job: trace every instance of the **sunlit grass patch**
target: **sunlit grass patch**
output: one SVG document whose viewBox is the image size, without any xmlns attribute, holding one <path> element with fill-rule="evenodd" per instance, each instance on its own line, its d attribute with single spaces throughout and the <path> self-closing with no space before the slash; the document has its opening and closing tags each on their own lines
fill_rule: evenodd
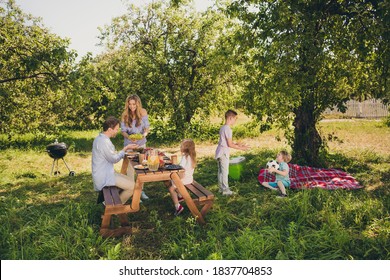
<svg viewBox="0 0 390 280">
<path fill-rule="evenodd" d="M 59 162 L 61 174 L 57 176 L 50 176 L 52 160 L 43 149 L 5 149 L 0 154 L 0 259 L 390 259 L 389 211 L 390 207 L 390 153 L 384 150 L 367 149 L 367 143 L 360 138 L 361 129 L 341 124 L 337 132 L 349 137 L 358 145 L 352 149 L 331 148 L 327 161 L 330 167 L 342 168 L 358 179 L 365 188 L 353 191 L 341 190 L 330 191 L 321 189 L 299 190 L 289 190 L 289 197 L 284 200 L 276 199 L 276 193 L 261 187 L 257 180 L 259 169 L 282 148 L 286 148 L 285 143 L 271 140 L 276 134 L 271 131 L 258 137 L 243 139 L 253 144 L 251 151 L 231 153 L 246 156 L 240 180 L 230 180 L 230 186 L 238 194 L 229 198 L 218 194 L 217 175 L 217 164 L 214 158 L 215 147 L 213 143 L 199 142 L 196 146 L 202 149 L 194 178 L 216 195 L 214 206 L 206 216 L 207 223 L 204 227 L 196 223 L 187 207 L 180 217 L 173 217 L 173 206 L 167 190 L 161 183 L 145 184 L 145 190 L 151 199 L 142 203 L 140 212 L 128 215 L 135 233 L 119 238 L 101 238 L 99 231 L 103 207 L 96 204 L 97 194 L 92 187 L 90 146 L 97 131 L 68 133 L 67 141 L 76 143 L 75 150 L 70 149 L 65 158 L 71 168 L 76 171 L 76 176 L 70 177 L 63 163 Z M 377 127 L 375 122 L 364 123 L 377 134 L 386 139 L 388 131 L 386 127 Z M 180 143 L 162 148 L 177 150 Z M 120 147 L 122 140 L 118 137 L 116 145 Z M 114 166 L 119 172 L 121 162 Z M 377 138 L 366 138 L 369 143 Z M 46 143 L 36 144 L 44 147 Z"/>
</svg>

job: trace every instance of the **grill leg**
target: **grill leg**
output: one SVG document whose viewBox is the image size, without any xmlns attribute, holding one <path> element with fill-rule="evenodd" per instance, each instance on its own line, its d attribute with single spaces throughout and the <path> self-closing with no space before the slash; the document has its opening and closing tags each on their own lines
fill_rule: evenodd
<svg viewBox="0 0 390 280">
<path fill-rule="evenodd" d="M 56 161 L 58 160 L 54 159 L 53 162 L 51 171 L 51 175 L 53 175 L 54 166 Z M 58 169 L 58 168 L 57 167 L 57 169 Z"/>
<path fill-rule="evenodd" d="M 56 159 L 56 172 L 55 170 L 54 175 L 56 175 L 60 174 L 58 164 L 58 159 Z"/>
<path fill-rule="evenodd" d="M 66 162 L 64 159 L 65 158 L 61 158 L 68 169 L 70 171 L 71 171 Z"/>
</svg>

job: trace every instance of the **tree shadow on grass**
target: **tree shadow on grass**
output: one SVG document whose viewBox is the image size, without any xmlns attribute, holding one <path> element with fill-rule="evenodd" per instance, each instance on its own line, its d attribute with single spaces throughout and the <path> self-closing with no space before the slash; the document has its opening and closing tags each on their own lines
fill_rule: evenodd
<svg viewBox="0 0 390 280">
<path fill-rule="evenodd" d="M 147 183 L 144 187 L 150 199 L 142 203 L 140 212 L 129 214 L 130 222 L 137 227 L 137 232 L 130 237 L 100 239 L 99 231 L 103 207 L 96 204 L 97 194 L 93 189 L 91 174 L 87 172 L 78 174 L 74 177 L 65 176 L 55 177 L 35 177 L 30 174 L 24 174 L 15 182 L 0 187 L 2 199 L 0 209 L 5 230 L 1 244 L 6 247 L 0 251 L 5 257 L 14 256 L 21 258 L 19 253 L 13 255 L 11 251 L 15 251 L 17 247 L 12 247 L 8 244 L 19 244 L 17 239 L 23 240 L 25 248 L 29 247 L 43 246 L 44 248 L 53 247 L 53 253 L 41 251 L 29 254 L 25 251 L 27 258 L 79 258 L 92 259 L 104 255 L 104 244 L 116 244 L 122 240 L 123 258 L 138 259 L 174 258 L 173 249 L 167 250 L 171 244 L 185 245 L 185 238 L 198 238 L 208 242 L 213 242 L 210 236 L 217 236 L 220 241 L 226 237 L 237 238 L 246 230 L 255 233 L 264 228 L 264 224 L 278 226 L 277 230 L 284 230 L 283 225 L 290 221 L 299 221 L 301 212 L 287 211 L 287 207 L 297 207 L 294 199 L 303 199 L 308 195 L 308 200 L 319 207 L 318 212 L 322 209 L 329 193 L 321 190 L 310 190 L 291 193 L 291 202 L 276 202 L 275 193 L 260 188 L 257 179 L 259 169 L 263 168 L 268 160 L 275 157 L 276 150 L 261 150 L 248 154 L 242 154 L 246 157 L 239 180 L 228 180 L 232 187 L 239 194 L 234 197 L 224 197 L 218 194 L 217 177 L 217 161 L 211 157 L 200 159 L 194 175 L 196 180 L 216 195 L 214 206 L 206 216 L 207 225 L 203 227 L 196 225 L 191 232 L 189 222 L 191 215 L 187 208 L 180 217 L 173 216 L 174 208 L 167 190 L 162 183 Z M 371 164 L 375 159 L 362 162 L 340 155 L 333 155 L 331 163 L 332 167 L 343 167 L 354 170 L 351 175 L 362 177 L 377 172 Z M 389 189 L 389 175 L 384 169 L 375 178 L 385 186 L 375 191 L 375 196 L 382 199 Z M 65 239 L 70 244 L 81 247 L 78 254 L 72 251 L 73 255 L 62 255 L 56 244 Z M 280 210 L 284 218 L 277 224 L 273 221 L 274 213 L 279 209 L 278 205 L 287 205 Z M 99 247 L 98 252 L 91 256 L 90 247 Z M 41 243 L 45 239 L 49 240 L 47 244 Z"/>
</svg>

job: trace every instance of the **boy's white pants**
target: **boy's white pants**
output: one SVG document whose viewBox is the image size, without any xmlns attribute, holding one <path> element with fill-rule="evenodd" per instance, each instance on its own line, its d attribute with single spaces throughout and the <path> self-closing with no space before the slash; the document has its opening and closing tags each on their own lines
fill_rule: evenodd
<svg viewBox="0 0 390 280">
<path fill-rule="evenodd" d="M 228 183 L 229 165 L 229 159 L 228 155 L 224 154 L 222 154 L 222 156 L 217 159 L 218 163 L 218 183 L 220 191 L 222 192 L 230 190 L 229 187 Z"/>
</svg>

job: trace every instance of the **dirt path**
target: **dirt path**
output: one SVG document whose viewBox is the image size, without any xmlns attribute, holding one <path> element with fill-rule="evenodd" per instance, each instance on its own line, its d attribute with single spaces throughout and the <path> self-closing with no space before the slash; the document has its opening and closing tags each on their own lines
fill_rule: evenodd
<svg viewBox="0 0 390 280">
<path fill-rule="evenodd" d="M 273 135 L 265 135 L 260 137 L 254 138 L 249 138 L 239 141 L 248 145 L 253 149 L 274 149 L 282 147 L 288 145 L 285 145 L 281 142 L 277 141 Z M 207 157 L 212 157 L 214 156 L 217 145 L 213 143 L 207 142 L 196 142 L 196 150 L 198 158 Z M 179 153 L 179 148 L 163 148 L 168 154 L 173 153 Z M 231 155 L 241 152 L 236 150 L 231 149 Z"/>
</svg>

